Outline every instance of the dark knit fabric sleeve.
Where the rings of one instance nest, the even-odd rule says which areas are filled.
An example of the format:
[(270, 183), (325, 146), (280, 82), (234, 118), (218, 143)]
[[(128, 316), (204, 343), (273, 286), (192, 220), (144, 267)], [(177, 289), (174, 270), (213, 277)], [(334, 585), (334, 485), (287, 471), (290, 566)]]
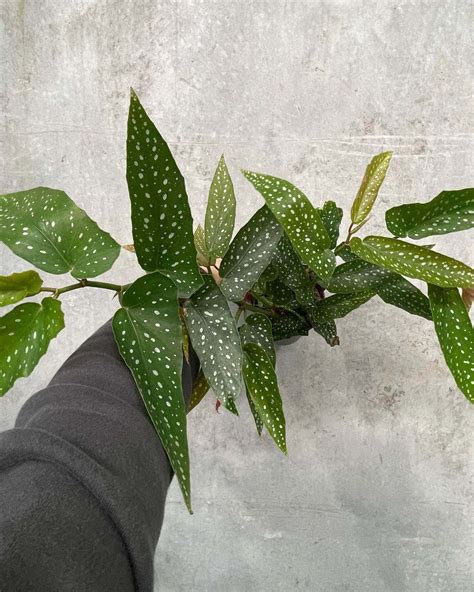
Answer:
[[(0, 592), (59, 591), (124, 592), (153, 590), (153, 559), (163, 519), (165, 498), (172, 475), (171, 468), (161, 443), (149, 419), (131, 374), (120, 357), (109, 322), (88, 339), (63, 365), (48, 386), (31, 397), (21, 409), (14, 429), (0, 433)], [(198, 363), (193, 353), (191, 363), (183, 365), (183, 391), (188, 398)]]

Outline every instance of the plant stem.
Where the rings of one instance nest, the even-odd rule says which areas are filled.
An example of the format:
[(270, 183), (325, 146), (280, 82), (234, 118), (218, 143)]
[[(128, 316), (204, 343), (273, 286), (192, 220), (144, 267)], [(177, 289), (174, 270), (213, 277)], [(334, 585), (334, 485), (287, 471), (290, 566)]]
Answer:
[(61, 294), (78, 289), (86, 287), (92, 287), (104, 289), (112, 290), (117, 293), (121, 292), (124, 286), (117, 284), (113, 284), (105, 282), (100, 282), (86, 279), (82, 279), (77, 283), (66, 286), (61, 288), (43, 287), (40, 290), (40, 292), (52, 292), (55, 298), (59, 297)]
[(276, 317), (280, 316), (276, 313), (272, 311), (246, 303), (247, 302), (243, 302), (239, 304), (240, 308), (241, 309), (262, 313), (268, 316), (275, 317)]

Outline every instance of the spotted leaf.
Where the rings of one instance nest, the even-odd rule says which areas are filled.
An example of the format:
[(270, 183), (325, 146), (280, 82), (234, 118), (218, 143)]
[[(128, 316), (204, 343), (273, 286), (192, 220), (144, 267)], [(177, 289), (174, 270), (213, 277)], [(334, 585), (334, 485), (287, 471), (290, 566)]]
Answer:
[(402, 205), (389, 209), (385, 215), (387, 228), (392, 234), (398, 237), (409, 237), (413, 239), (418, 239), (429, 236), (445, 234), (468, 229), (474, 227), (474, 188), (468, 188), (460, 190), (444, 191), (427, 203), (418, 203)]
[(205, 219), (205, 238), (207, 250), (211, 257), (215, 259), (224, 256), (229, 246), (233, 234), (235, 219), (236, 202), (234, 192), (233, 184), (223, 156), (222, 155), (219, 161), (210, 189)]
[(287, 315), (271, 319), (273, 337), (275, 341), (283, 340), (298, 336), (307, 336), (311, 326), (301, 318), (289, 313)]
[(197, 261), (200, 266), (206, 267), (211, 264), (214, 264), (215, 262), (210, 256), (208, 252), (206, 247), (204, 230), (199, 224), (194, 233), (194, 241), (196, 249), (197, 255)]
[(298, 306), (298, 302), (293, 291), (284, 284), (279, 276), (277, 279), (267, 282), (265, 290), (265, 298), (276, 307), (289, 308), (295, 308)]
[(330, 248), (332, 249), (336, 247), (339, 236), (339, 230), (343, 215), (343, 210), (337, 206), (334, 201), (326, 201), (323, 206), (324, 207), (318, 209), (322, 221), (330, 238)]
[(95, 277), (107, 271), (113, 264), (120, 252), (120, 247), (110, 235), (98, 227), (63, 191), (43, 187), (39, 187), (31, 190), (0, 196), (0, 239), (16, 254), (38, 268), (53, 274), (61, 274), (69, 272), (76, 278)]
[(326, 323), (338, 318), (342, 318), (372, 298), (376, 294), (372, 291), (367, 291), (354, 294), (336, 294), (320, 301), (312, 308), (312, 317), (316, 323)]
[(337, 267), (330, 281), (327, 286), (328, 290), (333, 293), (354, 293), (374, 289), (389, 279), (393, 278), (396, 274), (386, 269), (357, 258), (357, 259), (342, 264)]
[(391, 278), (377, 286), (376, 293), (385, 303), (393, 305), (414, 315), (420, 316), (428, 320), (432, 320), (430, 305), (429, 300), (425, 294), (410, 282), (401, 276), (394, 273)]
[(428, 298), (416, 287), (403, 277), (389, 270), (367, 262), (354, 255), (354, 259), (337, 267), (328, 286), (329, 291), (335, 293), (354, 293), (369, 290), (373, 290), (387, 303), (398, 307), (412, 314), (431, 319), (431, 312)]
[(150, 418), (158, 434), (178, 480), (186, 505), (191, 513), (191, 498), (189, 456), (186, 429), (186, 413), (181, 380), (183, 360), (181, 322), (179, 313), (177, 289), (173, 281), (158, 272), (154, 272), (138, 279), (128, 287), (122, 298), (122, 307), (116, 313), (113, 319), (113, 331), (120, 352), (125, 362), (130, 369), (140, 392)]
[(193, 238), (193, 223), (183, 177), (167, 144), (147, 114), (132, 89), (129, 112), (127, 143), (127, 178), (132, 210), (132, 222), (134, 243), (139, 263), (143, 269), (149, 272), (160, 271), (175, 282), (181, 296), (189, 296), (202, 284), (196, 261), (196, 251)]
[(319, 213), (304, 194), (292, 184), (285, 180), (270, 176), (247, 171), (242, 171), (245, 176), (261, 194), (272, 212), (284, 229), (292, 244), (303, 262), (311, 268), (318, 275), (325, 278), (330, 276), (335, 266), (335, 256), (329, 251), (331, 240)]
[(42, 285), (42, 281), (40, 277), (36, 272), (32, 270), (18, 273), (14, 273), (8, 276), (0, 276), (0, 306), (3, 306), (16, 303), (26, 297), (34, 295), (38, 293)]
[(48, 297), (43, 299), (41, 303), (21, 303), (0, 319), (0, 395), (5, 394), (18, 378), (30, 375), (42, 356), (46, 353), (50, 342), (64, 327), (64, 318), (59, 300)]
[(211, 276), (204, 276), (204, 285), (185, 303), (185, 318), (192, 345), (197, 354), (202, 366), (203, 373), (218, 399), (225, 405), (229, 399), (234, 400), (240, 392), (241, 380), (242, 354), (239, 335), (232, 315), (227, 302), (219, 288), (214, 282)]
[(408, 277), (419, 279), (444, 287), (469, 287), (474, 286), (474, 270), (463, 263), (427, 248), (388, 237), (370, 236), (362, 240), (357, 237), (352, 238), (350, 242), (351, 250), (364, 260)]
[(428, 285), (428, 291), (435, 328), (444, 357), (458, 386), (470, 402), (474, 404), (474, 330), (468, 313), (459, 293), (456, 288), (444, 289), (434, 285)]
[(239, 329), (242, 344), (251, 343), (256, 343), (262, 347), (272, 363), (274, 367), (276, 362), (276, 357), (273, 338), (271, 322), (266, 314), (254, 313), (249, 315)]
[(282, 235), (282, 228), (265, 205), (256, 212), (243, 228), (237, 233), (220, 265), (220, 274), (222, 278), (221, 289), (224, 295), (230, 300), (240, 301), (252, 287), (270, 262), (276, 247)]
[(299, 256), (294, 249), (288, 237), (284, 235), (278, 244), (273, 260), (273, 263), (278, 272), (279, 277), (284, 284), (295, 293), (297, 301), (304, 305), (311, 305), (314, 301), (313, 287)]
[(337, 328), (335, 322), (332, 320), (325, 322), (321, 322), (317, 320), (317, 314), (313, 315), (314, 306), (307, 308), (306, 313), (308, 318), (315, 332), (322, 336), (328, 345), (332, 347), (341, 344), (337, 333)]
[(381, 186), (383, 182), (392, 156), (392, 152), (384, 152), (374, 157), (366, 168), (365, 174), (358, 192), (351, 209), (351, 219), (354, 224), (360, 224), (367, 218), (374, 204)]
[(277, 382), (277, 378), (272, 363), (262, 347), (255, 343), (248, 343), (243, 346), (244, 356), (243, 375), (249, 396), (254, 405), (259, 417), (280, 449), (287, 455), (285, 427), (285, 419), (281, 397)]
[(357, 255), (351, 251), (350, 246), (346, 243), (342, 243), (334, 250), (335, 254), (345, 261), (347, 262), (352, 261), (358, 259)]

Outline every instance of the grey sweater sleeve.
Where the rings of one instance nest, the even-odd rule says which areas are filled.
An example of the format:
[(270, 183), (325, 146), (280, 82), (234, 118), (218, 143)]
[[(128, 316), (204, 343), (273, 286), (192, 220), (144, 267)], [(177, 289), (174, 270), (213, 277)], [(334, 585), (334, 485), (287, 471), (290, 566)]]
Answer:
[[(165, 498), (172, 474), (165, 452), (149, 419), (131, 374), (123, 362), (117, 349), (109, 322), (93, 335), (67, 360), (47, 387), (30, 398), (20, 411), (15, 428), (0, 434), (0, 592), (61, 591), (114, 592), (149, 591), (153, 590), (153, 559), (163, 519)], [(193, 354), (190, 365), (183, 366), (183, 390), (188, 398), (198, 362)]]

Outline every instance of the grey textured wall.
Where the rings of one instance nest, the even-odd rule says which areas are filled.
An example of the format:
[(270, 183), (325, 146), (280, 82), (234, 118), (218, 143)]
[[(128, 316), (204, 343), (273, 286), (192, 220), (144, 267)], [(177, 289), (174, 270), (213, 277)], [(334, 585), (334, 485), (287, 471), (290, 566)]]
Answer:
[[(330, 197), (348, 208), (370, 156), (386, 148), (394, 151), (392, 166), (368, 231), (383, 231), (383, 207), (432, 197), (442, 190), (471, 184), (470, 7), (469, 0), (205, 0), (150, 1), (136, 0), (3, 0), (1, 38), (1, 191), (8, 192), (42, 184), (62, 188), (123, 244), (132, 241), (124, 169), (124, 151), (129, 85), (133, 85), (173, 149), (186, 178), (196, 221), (202, 221), (207, 190), (219, 155), (224, 152), (235, 178), (240, 226), (258, 206), (261, 199), (237, 173), (241, 166), (290, 178), (317, 204)], [(278, 369), (288, 421), (289, 458), (284, 458), (266, 436), (260, 442), (243, 404), (240, 419), (214, 412), (210, 398), (190, 418), (195, 516), (188, 517), (175, 483), (170, 492), (164, 529), (156, 557), (157, 590), (169, 592), (320, 591), (466, 592), (471, 589), (469, 489), (472, 413), (446, 369), (429, 323), (374, 300), (340, 323), (341, 347), (330, 350), (316, 335), (281, 350)], [(64, 358), (115, 310), (108, 294), (85, 290), (64, 295), (67, 326), (32, 377), (20, 381), (1, 402), (0, 428), (10, 427), (23, 400), (44, 385)], [(467, 234), (435, 238), (439, 249), (473, 264)], [(139, 273), (132, 255), (124, 252), (109, 278), (127, 282)], [(2, 274), (28, 266), (1, 248)], [(63, 278), (50, 278), (49, 285), (59, 285)]]

